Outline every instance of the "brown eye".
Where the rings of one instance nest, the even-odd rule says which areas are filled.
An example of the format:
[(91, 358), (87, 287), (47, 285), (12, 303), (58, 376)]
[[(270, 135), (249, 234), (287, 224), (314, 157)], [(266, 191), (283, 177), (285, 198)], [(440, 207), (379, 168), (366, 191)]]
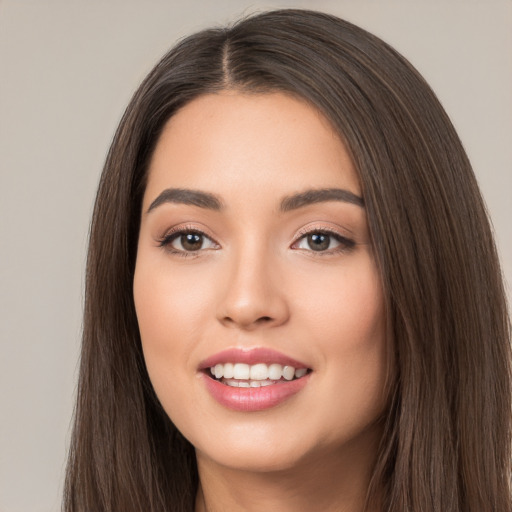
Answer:
[(183, 234), (179, 237), (182, 249), (186, 251), (196, 251), (202, 248), (203, 242), (203, 235), (196, 233), (189, 233)]
[(321, 253), (323, 252), (329, 254), (351, 249), (355, 246), (355, 242), (338, 234), (325, 231), (311, 231), (311, 232), (304, 234), (298, 241), (293, 244), (292, 248), (299, 249)]
[(210, 238), (203, 233), (198, 231), (192, 231), (188, 230), (186, 231), (179, 231), (166, 236), (160, 241), (160, 246), (166, 248), (171, 252), (177, 254), (183, 254), (197, 252), (202, 250), (215, 249), (219, 246)]
[(320, 233), (315, 233), (307, 235), (307, 243), (310, 249), (317, 251), (323, 251), (328, 249), (330, 245), (331, 241), (331, 236), (326, 234)]

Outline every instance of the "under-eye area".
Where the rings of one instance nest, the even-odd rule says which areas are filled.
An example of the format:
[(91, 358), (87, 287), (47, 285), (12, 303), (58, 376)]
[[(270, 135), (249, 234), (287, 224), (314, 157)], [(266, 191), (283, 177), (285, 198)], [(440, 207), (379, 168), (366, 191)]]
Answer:
[(276, 363), (271, 364), (259, 363), (252, 365), (241, 363), (228, 363), (220, 364), (205, 369), (205, 373), (210, 377), (228, 386), (244, 388), (257, 388), (286, 382), (299, 379), (311, 373), (311, 369), (303, 367), (295, 367), (288, 365), (283, 365)]

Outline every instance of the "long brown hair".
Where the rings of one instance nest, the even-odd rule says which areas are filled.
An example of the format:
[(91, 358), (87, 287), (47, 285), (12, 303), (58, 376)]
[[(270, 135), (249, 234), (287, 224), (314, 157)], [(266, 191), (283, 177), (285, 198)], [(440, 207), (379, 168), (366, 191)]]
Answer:
[(112, 144), (100, 182), (92, 221), (87, 268), (84, 328), (77, 403), (65, 488), (64, 511), (193, 511), (198, 479), (193, 447), (179, 433), (158, 402), (145, 369), (132, 295), (138, 228), (148, 162), (165, 122), (181, 107), (200, 95), (230, 88), (250, 92), (285, 91), (314, 105), (332, 122), (349, 149), (361, 181), (376, 258), (382, 280), (393, 348), (392, 363), (395, 370), (390, 391), (390, 406), (369, 494), (380, 492), (384, 512), (456, 512), (510, 511), (511, 413), (510, 329), (500, 268), (486, 211), (471, 167), (454, 128), (432, 91), (414, 68), (387, 44), (356, 26), (324, 13), (300, 10), (280, 10), (249, 17), (228, 28), (203, 31), (184, 40), (163, 57), (136, 92), (123, 117)]

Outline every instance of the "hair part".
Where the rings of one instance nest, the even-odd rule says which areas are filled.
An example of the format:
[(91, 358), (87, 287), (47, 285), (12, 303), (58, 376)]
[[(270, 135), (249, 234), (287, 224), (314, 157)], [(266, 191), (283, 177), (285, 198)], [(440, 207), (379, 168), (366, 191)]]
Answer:
[(194, 451), (165, 414), (153, 390), (145, 366), (135, 312), (132, 291), (142, 201), (150, 159), (164, 124), (183, 106), (201, 95), (232, 89), (250, 93), (285, 92), (310, 103), (328, 118), (349, 150), (361, 182), (375, 256), (383, 285), (392, 350), (390, 364), (393, 368), (384, 433), (369, 490), (368, 503), (378, 495), (384, 511), (416, 511), (471, 512), (511, 510), (510, 492), (511, 428), (510, 329), (502, 278), (487, 213), (469, 162), (455, 130), (436, 97), (417, 71), (391, 47), (358, 27), (327, 14), (302, 10), (278, 10), (243, 19), (229, 28), (203, 31), (183, 40), (160, 61), (138, 89), (123, 116), (109, 152), (99, 186), (91, 227), (87, 265), (83, 341), (74, 428), (68, 464), (64, 505), (64, 511), (193, 511), (198, 479)]

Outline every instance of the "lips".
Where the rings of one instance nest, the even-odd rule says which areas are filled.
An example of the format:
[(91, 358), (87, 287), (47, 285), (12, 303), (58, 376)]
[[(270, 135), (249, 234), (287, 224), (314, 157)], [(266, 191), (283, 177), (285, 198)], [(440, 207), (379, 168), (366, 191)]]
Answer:
[(312, 370), (304, 363), (271, 349), (265, 348), (254, 348), (252, 349), (229, 349), (218, 353), (203, 361), (199, 366), (205, 386), (213, 398), (222, 405), (232, 410), (249, 412), (262, 410), (274, 407), (284, 402), (302, 390), (308, 381)]
[(219, 364), (223, 364), (227, 362), (236, 363), (244, 363), (250, 365), (261, 363), (269, 364), (276, 363), (285, 366), (292, 366), (296, 368), (309, 367), (303, 363), (270, 348), (259, 347), (257, 348), (246, 349), (234, 348), (225, 350), (213, 355), (199, 364), (199, 369), (203, 370)]

